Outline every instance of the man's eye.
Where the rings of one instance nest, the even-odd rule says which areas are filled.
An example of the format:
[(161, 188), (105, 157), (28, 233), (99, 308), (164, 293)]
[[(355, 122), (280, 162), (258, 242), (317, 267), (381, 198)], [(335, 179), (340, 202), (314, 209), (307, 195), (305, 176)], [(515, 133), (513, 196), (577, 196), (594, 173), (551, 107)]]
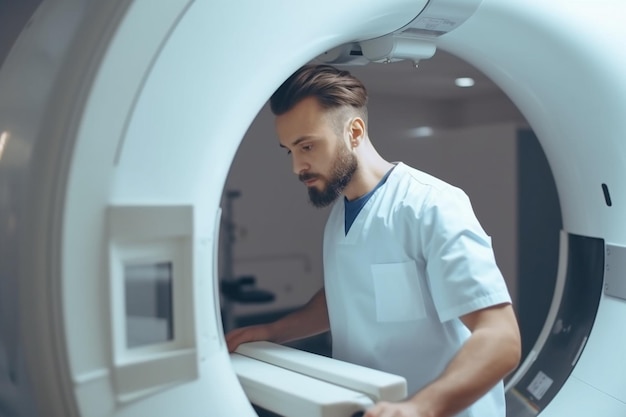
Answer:
[(303, 152), (304, 151), (308, 151), (312, 150), (313, 146), (311, 145), (306, 145), (302, 147)]
[(292, 152), (289, 150), (287, 150), (287, 155), (291, 155)]

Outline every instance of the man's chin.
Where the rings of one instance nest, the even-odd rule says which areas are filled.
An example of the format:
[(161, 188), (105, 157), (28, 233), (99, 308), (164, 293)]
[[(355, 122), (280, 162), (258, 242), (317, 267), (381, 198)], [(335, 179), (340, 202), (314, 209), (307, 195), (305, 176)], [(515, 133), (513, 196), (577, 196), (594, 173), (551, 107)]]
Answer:
[(335, 200), (329, 201), (318, 201), (310, 200), (310, 202), (314, 207), (319, 208), (325, 208), (331, 205), (334, 201)]
[(323, 208), (328, 206), (332, 204), (337, 199), (338, 195), (328, 195), (323, 193), (317, 192), (316, 187), (315, 189), (311, 188), (309, 191), (309, 200), (312, 205), (318, 208)]

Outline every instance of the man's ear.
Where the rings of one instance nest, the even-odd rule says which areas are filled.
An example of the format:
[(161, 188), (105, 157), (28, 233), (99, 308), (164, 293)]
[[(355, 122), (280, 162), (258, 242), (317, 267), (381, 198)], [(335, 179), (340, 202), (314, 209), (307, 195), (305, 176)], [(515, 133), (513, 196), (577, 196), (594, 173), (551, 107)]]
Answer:
[(365, 138), (365, 124), (362, 118), (357, 116), (353, 118), (350, 122), (349, 127), (349, 132), (350, 144), (351, 148), (355, 148), (360, 145), (361, 141)]

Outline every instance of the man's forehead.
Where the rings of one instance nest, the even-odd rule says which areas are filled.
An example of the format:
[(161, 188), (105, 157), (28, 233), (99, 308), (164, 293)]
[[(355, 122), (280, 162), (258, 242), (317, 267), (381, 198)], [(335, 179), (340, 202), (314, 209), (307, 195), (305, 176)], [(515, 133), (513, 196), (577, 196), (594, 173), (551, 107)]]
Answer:
[(276, 116), (274, 123), (276, 131), (283, 140), (295, 140), (301, 136), (314, 134), (323, 128), (327, 121), (325, 114), (320, 112), (316, 109), (309, 109), (303, 107), (301, 108), (295, 108), (288, 112), (281, 115)]

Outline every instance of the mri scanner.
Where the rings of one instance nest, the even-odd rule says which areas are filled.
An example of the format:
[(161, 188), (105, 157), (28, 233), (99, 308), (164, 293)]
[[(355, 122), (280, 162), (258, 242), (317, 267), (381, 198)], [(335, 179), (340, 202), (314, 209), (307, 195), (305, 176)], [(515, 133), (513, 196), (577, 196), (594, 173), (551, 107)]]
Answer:
[[(320, 0), (313, 2), (210, 0), (52, 0), (41, 3), (4, 59), (0, 75), (0, 414), (4, 416), (122, 417), (139, 416), (253, 416), (252, 393), (226, 351), (221, 324), (216, 274), (216, 243), (220, 199), (231, 162), (245, 131), (273, 91), (299, 66), (317, 57), (338, 64), (428, 59), (437, 48), (459, 56), (487, 74), (518, 106), (539, 138), (556, 179), (563, 220), (557, 283), (550, 313), (533, 350), (507, 382), (508, 416), (576, 417), (583, 416), (622, 417), (626, 415), (626, 195), (626, 52), (625, 1), (457, 0)], [(139, 340), (125, 301), (130, 283), (139, 278), (165, 283), (170, 309), (161, 318), (163, 334), (155, 340)], [(305, 356), (298, 366), (309, 364), (310, 371), (344, 366)], [(293, 353), (261, 345), (250, 356), (276, 354), (278, 364)], [(292, 401), (275, 392), (261, 380), (258, 392), (277, 403)], [(363, 409), (377, 397), (369, 393), (355, 400)], [(355, 408), (338, 408), (331, 415), (350, 416)]]

